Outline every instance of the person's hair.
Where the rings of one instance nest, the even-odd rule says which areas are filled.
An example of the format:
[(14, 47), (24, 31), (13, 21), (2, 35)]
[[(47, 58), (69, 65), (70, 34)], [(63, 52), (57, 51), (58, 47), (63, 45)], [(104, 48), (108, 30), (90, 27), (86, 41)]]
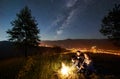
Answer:
[(92, 59), (89, 53), (86, 53), (86, 55), (90, 58), (88, 59)]
[(78, 50), (77, 52), (81, 53), (82, 52)]

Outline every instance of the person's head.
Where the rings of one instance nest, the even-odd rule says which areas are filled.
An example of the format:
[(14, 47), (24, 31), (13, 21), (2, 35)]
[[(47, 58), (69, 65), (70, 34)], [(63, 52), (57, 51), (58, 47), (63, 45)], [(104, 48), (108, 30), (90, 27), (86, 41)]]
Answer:
[(80, 56), (81, 52), (79, 51), (76, 52), (77, 56)]
[(84, 54), (85, 59), (86, 59), (90, 60), (91, 59), (89, 55), (88, 54)]

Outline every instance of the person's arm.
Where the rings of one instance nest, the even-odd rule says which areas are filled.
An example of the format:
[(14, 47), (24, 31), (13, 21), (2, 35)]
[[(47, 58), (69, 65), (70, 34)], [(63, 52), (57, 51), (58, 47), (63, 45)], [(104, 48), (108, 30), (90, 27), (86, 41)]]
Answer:
[(85, 62), (85, 58), (84, 60), (78, 69), (80, 69), (77, 71), (79, 71), (83, 68), (85, 67), (83, 66)]

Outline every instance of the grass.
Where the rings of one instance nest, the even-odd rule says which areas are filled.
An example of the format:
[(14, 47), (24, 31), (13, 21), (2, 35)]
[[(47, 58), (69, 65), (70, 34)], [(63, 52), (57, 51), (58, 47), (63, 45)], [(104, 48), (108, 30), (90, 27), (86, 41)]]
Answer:
[[(71, 66), (71, 56), (75, 54), (71, 53), (67, 54), (55, 54), (48, 52), (50, 53), (45, 53), (40, 55), (36, 55), (30, 56), (27, 58), (14, 58), (6, 60), (0, 61), (0, 79), (84, 79), (87, 78), (82, 74), (74, 74), (70, 77), (63, 77), (61, 78), (61, 74), (60, 76), (59, 71), (61, 68), (61, 64), (63, 61), (66, 65)], [(120, 57), (118, 56), (103, 54), (90, 54), (94, 62), (95, 66), (96, 70), (97, 68), (98, 73), (95, 73), (91, 75), (90, 76), (91, 79), (120, 79), (119, 73), (120, 73), (119, 69), (120, 65), (119, 60), (120, 62)]]
[(25, 62), (23, 58), (10, 58), (12, 59), (8, 59), (0, 61), (0, 79), (9, 79), (7, 78), (11, 79), (15, 79), (15, 75), (17, 75), (17, 73), (18, 73), (20, 69), (23, 65)]

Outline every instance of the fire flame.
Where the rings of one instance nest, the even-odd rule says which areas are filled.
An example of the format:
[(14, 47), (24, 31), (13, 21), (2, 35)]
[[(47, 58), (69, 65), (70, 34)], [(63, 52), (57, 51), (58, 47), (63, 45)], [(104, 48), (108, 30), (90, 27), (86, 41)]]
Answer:
[(59, 73), (61, 74), (59, 75), (61, 78), (62, 79), (78, 79), (77, 76), (77, 74), (75, 72), (76, 70), (74, 66), (70, 66), (66, 65), (63, 63), (62, 64), (62, 68), (61, 68)]
[(66, 76), (68, 76), (70, 71), (70, 68), (63, 63), (62, 64), (61, 73)]

